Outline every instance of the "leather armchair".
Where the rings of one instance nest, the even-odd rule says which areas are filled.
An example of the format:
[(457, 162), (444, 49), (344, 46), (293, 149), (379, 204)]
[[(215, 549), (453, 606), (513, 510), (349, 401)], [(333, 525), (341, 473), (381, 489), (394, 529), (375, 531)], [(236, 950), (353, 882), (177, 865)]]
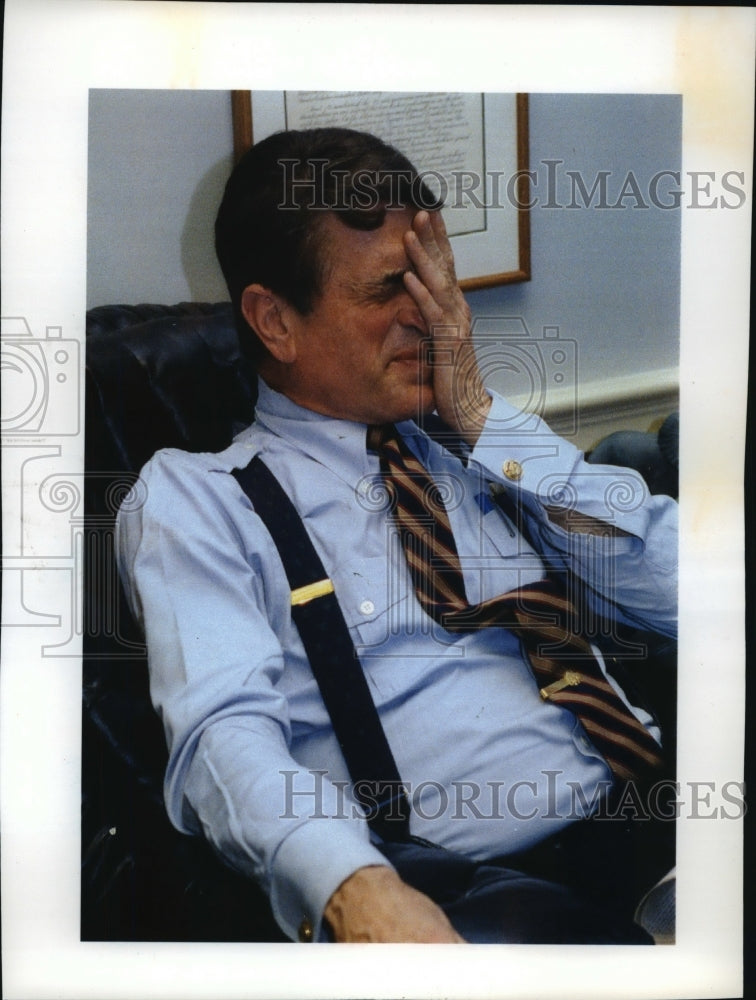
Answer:
[(645, 432), (621, 430), (610, 434), (597, 444), (586, 459), (591, 463), (617, 465), (634, 469), (643, 476), (651, 493), (664, 493), (677, 499), (679, 472), (679, 413), (673, 412), (663, 422), (657, 432)]
[(179, 834), (169, 823), (162, 800), (162, 778), (167, 757), (162, 727), (150, 703), (146, 653), (121, 591), (113, 556), (113, 533), (116, 512), (145, 461), (159, 448), (171, 446), (194, 451), (222, 449), (253, 418), (256, 383), (240, 352), (229, 304), (183, 304), (177, 305), (104, 306), (90, 311), (87, 318), (85, 480), (85, 625), (83, 685), (82, 848), (81, 934), (84, 940), (283, 941), (284, 937), (273, 920), (266, 897), (254, 883), (228, 869), (201, 840)]
[[(86, 940), (284, 941), (263, 893), (254, 883), (229, 870), (200, 839), (183, 836), (170, 825), (163, 805), (162, 782), (167, 756), (161, 724), (150, 703), (145, 648), (123, 598), (114, 561), (113, 533), (116, 513), (145, 462), (161, 447), (176, 447), (192, 451), (220, 451), (254, 416), (256, 379), (240, 349), (229, 304), (185, 303), (177, 305), (102, 306), (87, 315), (85, 481), (85, 621), (83, 681), (82, 854), (82, 938)], [(675, 700), (672, 685), (666, 701)]]

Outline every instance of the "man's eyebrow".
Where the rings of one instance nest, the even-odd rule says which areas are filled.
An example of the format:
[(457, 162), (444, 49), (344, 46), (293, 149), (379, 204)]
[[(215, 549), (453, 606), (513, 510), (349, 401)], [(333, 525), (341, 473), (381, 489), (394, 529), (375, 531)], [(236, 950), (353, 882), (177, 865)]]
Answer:
[(404, 275), (414, 270), (410, 265), (388, 271), (378, 278), (370, 280), (349, 282), (347, 286), (349, 290), (358, 295), (367, 296), (374, 294), (380, 294), (392, 290), (403, 287)]
[(414, 267), (412, 265), (408, 265), (387, 272), (382, 279), (387, 282), (398, 280), (402, 280), (404, 275), (408, 272), (414, 271)]
[(408, 266), (386, 272), (375, 284), (383, 286), (390, 286), (403, 284), (403, 280), (405, 273), (412, 270), (412, 267)]

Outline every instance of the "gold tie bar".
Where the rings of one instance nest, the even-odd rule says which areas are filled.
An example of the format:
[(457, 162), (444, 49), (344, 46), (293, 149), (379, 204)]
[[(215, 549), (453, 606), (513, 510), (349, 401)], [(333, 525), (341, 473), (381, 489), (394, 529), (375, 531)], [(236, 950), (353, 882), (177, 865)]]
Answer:
[(334, 592), (334, 587), (330, 579), (327, 578), (322, 580), (297, 588), (291, 592), (291, 605), (296, 606), (305, 604), (314, 599), (328, 594)]
[(563, 677), (546, 686), (540, 690), (540, 695), (543, 700), (547, 700), (554, 694), (567, 687), (577, 686), (581, 682), (582, 678), (580, 674), (575, 671), (567, 670)]

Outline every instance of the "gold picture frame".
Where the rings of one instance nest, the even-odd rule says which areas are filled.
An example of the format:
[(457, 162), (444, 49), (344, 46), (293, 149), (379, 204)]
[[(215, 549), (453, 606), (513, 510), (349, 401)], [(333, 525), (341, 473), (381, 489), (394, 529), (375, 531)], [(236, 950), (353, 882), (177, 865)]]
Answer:
[[(531, 277), (529, 190), (529, 111), (527, 93), (502, 95), (430, 95), (441, 99), (459, 96), (480, 98), (480, 120), (476, 123), (480, 133), (483, 191), (476, 197), (484, 220), (473, 231), (451, 236), (461, 288), (466, 291), (528, 281)], [(259, 92), (236, 90), (231, 92), (233, 130), (234, 160), (238, 161), (257, 139), (283, 128), (300, 127), (292, 124), (292, 108), (301, 95), (308, 93), (323, 97), (322, 108), (330, 100), (351, 95), (310, 92)], [(356, 94), (366, 107), (389, 95), (383, 92)], [(392, 95), (418, 98), (425, 95)], [(337, 124), (336, 119), (323, 124)]]

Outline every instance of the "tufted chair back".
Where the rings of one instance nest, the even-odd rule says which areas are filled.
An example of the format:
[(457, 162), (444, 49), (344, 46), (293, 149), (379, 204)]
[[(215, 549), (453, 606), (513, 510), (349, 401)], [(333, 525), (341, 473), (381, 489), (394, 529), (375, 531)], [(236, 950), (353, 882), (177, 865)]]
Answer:
[(86, 940), (284, 940), (271, 916), (267, 900), (257, 886), (227, 869), (202, 841), (181, 835), (170, 825), (163, 805), (162, 782), (167, 757), (161, 724), (150, 703), (146, 654), (142, 638), (127, 609), (114, 562), (113, 532), (118, 505), (139, 499), (138, 472), (158, 448), (176, 447), (191, 451), (220, 450), (253, 419), (256, 381), (240, 351), (229, 303), (175, 305), (102, 306), (87, 314), (85, 470), (85, 616), (82, 743), (82, 938)]
[[(284, 941), (272, 918), (268, 902), (257, 886), (227, 869), (201, 840), (181, 835), (170, 826), (163, 804), (162, 783), (167, 758), (162, 726), (150, 703), (146, 650), (124, 600), (114, 560), (114, 524), (120, 502), (139, 502), (139, 471), (156, 450), (170, 446), (192, 451), (218, 451), (254, 419), (256, 380), (239, 347), (230, 304), (184, 303), (177, 305), (109, 305), (93, 309), (87, 315), (85, 479), (85, 571), (82, 754), (82, 936), (83, 940)], [(668, 670), (663, 701), (674, 707), (674, 671)], [(601, 460), (618, 461), (614, 454)]]

